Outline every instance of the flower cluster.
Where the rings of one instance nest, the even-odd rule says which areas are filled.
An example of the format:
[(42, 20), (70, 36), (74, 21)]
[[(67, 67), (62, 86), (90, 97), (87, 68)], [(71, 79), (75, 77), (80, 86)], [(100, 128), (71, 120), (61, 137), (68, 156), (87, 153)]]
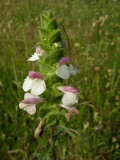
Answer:
[(31, 93), (26, 93), (24, 96), (24, 100), (20, 102), (19, 106), (20, 108), (25, 110), (26, 111), (31, 115), (34, 115), (36, 111), (35, 105), (43, 101), (42, 100), (39, 96), (41, 94), (46, 90), (46, 85), (43, 77), (40, 73), (32, 71), (29, 71), (29, 77), (28, 75), (23, 84), (23, 90), (26, 92), (30, 90)]
[[(27, 93), (25, 94), (24, 99), (24, 100), (20, 102), (19, 106), (20, 108), (25, 110), (26, 111), (30, 114), (32, 115), (35, 114), (36, 110), (35, 105), (43, 101), (39, 96), (40, 95), (46, 90), (46, 85), (43, 77), (40, 73), (32, 71), (29, 71), (29, 75), (24, 81), (23, 86), (23, 90), (26, 92), (28, 92), (30, 90), (31, 93)], [(79, 90), (71, 86), (61, 86), (57, 88), (62, 91), (64, 94), (63, 98), (62, 99), (62, 103), (60, 106), (66, 109), (69, 113), (74, 114), (79, 114), (78, 110), (73, 107), (74, 104), (78, 103), (78, 96)], [(77, 68), (72, 66), (72, 64), (67, 65), (66, 63), (70, 62), (70, 58), (66, 57), (62, 57), (64, 58), (61, 58), (58, 64), (58, 68), (56, 69), (56, 73), (60, 78), (64, 79), (68, 79), (70, 76), (71, 75), (75, 75), (80, 72), (79, 71)], [(40, 52), (40, 47), (36, 47), (36, 51), (34, 54), (29, 60), (32, 59), (32, 61), (34, 61), (38, 60), (39, 56), (38, 55), (41, 51)], [(43, 53), (44, 53), (43, 49), (42, 52)], [(36, 56), (37, 58), (34, 57)], [(37, 53), (37, 57), (36, 55)]]

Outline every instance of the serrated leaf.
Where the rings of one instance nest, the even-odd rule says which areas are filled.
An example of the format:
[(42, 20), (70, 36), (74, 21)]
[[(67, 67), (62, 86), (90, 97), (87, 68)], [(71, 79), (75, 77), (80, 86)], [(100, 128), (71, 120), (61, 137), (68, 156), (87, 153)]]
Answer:
[(49, 52), (50, 51), (50, 47), (49, 46), (44, 44), (44, 43), (39, 42), (38, 44), (40, 47), (41, 48), (46, 51)]
[(54, 18), (52, 11), (48, 11), (49, 18)]
[(41, 32), (43, 36), (49, 36), (50, 32), (48, 29), (41, 27), (39, 27), (39, 31)]
[(45, 16), (48, 20), (49, 19), (54, 17), (52, 11), (44, 11), (43, 16), (44, 14), (44, 18)]
[(61, 57), (65, 56), (64, 55), (64, 50), (65, 49), (61, 48), (56, 50), (55, 51), (50, 53), (50, 57), (53, 58), (57, 58), (58, 61)]
[(52, 46), (53, 43), (61, 41), (61, 34), (59, 29), (55, 30), (54, 30), (49, 38), (49, 42)]
[(49, 23), (48, 22), (47, 29), (51, 30), (51, 31), (58, 28), (58, 25), (56, 19), (52, 19)]
[(68, 133), (69, 136), (73, 137), (77, 136), (72, 132), (71, 131), (71, 130), (65, 126), (63, 125), (58, 126), (62, 129), (63, 129), (64, 132)]
[(42, 26), (46, 26), (48, 22), (48, 20), (43, 14), (41, 17), (40, 15), (41, 25)]

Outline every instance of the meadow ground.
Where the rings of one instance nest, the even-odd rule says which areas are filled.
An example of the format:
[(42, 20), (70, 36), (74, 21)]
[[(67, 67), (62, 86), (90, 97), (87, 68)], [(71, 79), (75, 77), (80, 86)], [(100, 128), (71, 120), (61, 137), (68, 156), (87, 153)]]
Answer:
[[(0, 3), (0, 79), (0, 160), (36, 160), (36, 158), (32, 157), (33, 152), (40, 152), (40, 151), (45, 140), (39, 139), (39, 143), (33, 136), (36, 125), (34, 127), (33, 123), (37, 124), (35, 119), (38, 115), (30, 116), (25, 112), (20, 110), (18, 106), (19, 102), (23, 99), (23, 92), (22, 87), (23, 81), (28, 73), (28, 70), (34, 69), (34, 65), (32, 65), (26, 61), (34, 51), (34, 48), (39, 40), (38, 31), (37, 29), (40, 25), (40, 15), (45, 10), (52, 10), (57, 19), (63, 23), (69, 36), (72, 52), (72, 62), (80, 69), (80, 74), (70, 80), (72, 84), (81, 89), (79, 104), (76, 106), (80, 113), (79, 115), (73, 118), (71, 122), (66, 122), (69, 127), (77, 131), (77, 136), (72, 138), (70, 136), (66, 135), (59, 140), (59, 145), (56, 149), (58, 160), (120, 160), (120, 79), (120, 17), (120, 0), (47, 0), (5, 0), (1, 0)], [(60, 25), (64, 41), (67, 43), (65, 33)]]

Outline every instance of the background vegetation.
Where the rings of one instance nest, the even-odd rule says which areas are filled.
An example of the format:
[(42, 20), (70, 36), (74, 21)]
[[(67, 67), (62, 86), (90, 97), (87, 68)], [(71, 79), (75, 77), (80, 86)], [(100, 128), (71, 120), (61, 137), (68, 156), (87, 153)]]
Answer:
[[(79, 109), (80, 114), (72, 119), (70, 122), (66, 122), (68, 127), (76, 130), (77, 136), (71, 138), (69, 135), (65, 134), (59, 140), (59, 144), (56, 149), (58, 160), (120, 160), (120, 120), (119, 116), (120, 112), (120, 36), (120, 23), (119, 19), (120, 15), (120, 1), (114, 0), (51, 0), (5, 0), (1, 0), (0, 5), (0, 83), (0, 160), (37, 160), (32, 156), (34, 151), (40, 152), (47, 139), (47, 133), (44, 139), (42, 141), (40, 137), (37, 141), (33, 135), (38, 122), (35, 118), (39, 115), (30, 116), (25, 112), (21, 111), (18, 107), (18, 103), (23, 99), (23, 95), (22, 84), (28, 73), (28, 69), (34, 69), (34, 64), (29, 63), (26, 61), (33, 53), (37, 42), (39, 42), (38, 30), (37, 29), (40, 25), (40, 15), (45, 10), (52, 10), (58, 20), (63, 23), (69, 36), (72, 50), (72, 61), (80, 70), (80, 74), (75, 77), (70, 79), (71, 84), (81, 89), (81, 93), (79, 103), (76, 108)], [(67, 44), (66, 38), (62, 27), (60, 26), (64, 40)], [(65, 55), (69, 56), (68, 53)]]

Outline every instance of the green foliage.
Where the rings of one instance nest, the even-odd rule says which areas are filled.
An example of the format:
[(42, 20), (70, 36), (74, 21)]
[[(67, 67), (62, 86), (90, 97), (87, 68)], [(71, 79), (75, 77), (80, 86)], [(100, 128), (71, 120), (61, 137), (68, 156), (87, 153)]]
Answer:
[(42, 151), (41, 153), (33, 153), (33, 157), (37, 157), (38, 159), (39, 160), (50, 160), (49, 156), (48, 155), (50, 150), (50, 146), (46, 146)]
[[(70, 85), (74, 85), (82, 90), (80, 97), (80, 102), (77, 106), (79, 113), (78, 117), (73, 117), (72, 122), (67, 122), (67, 128), (72, 128), (78, 131), (78, 135), (72, 138), (60, 128), (56, 129), (55, 134), (59, 144), (56, 149), (58, 159), (64, 159), (68, 160), (72, 159), (77, 160), (117, 160), (120, 156), (120, 132), (119, 128), (120, 120), (119, 116), (120, 108), (120, 84), (119, 80), (120, 74), (120, 47), (119, 28), (120, 24), (119, 20), (120, 14), (120, 2), (116, 0), (107, 1), (107, 0), (96, 1), (96, 0), (91, 1), (87, 0), (82, 1), (78, 0), (70, 1), (65, 0), (61, 2), (60, 0), (46, 1), (31, 0), (21, 1), (5, 1), (1, 0), (1, 7), (0, 11), (1, 15), (0, 22), (0, 61), (1, 59), (0, 68), (1, 72), (0, 77), (0, 131), (0, 159), (6, 160), (10, 159), (23, 160), (31, 159), (35, 160), (40, 158), (41, 150), (45, 148), (49, 137), (49, 133), (46, 129), (41, 138), (39, 136), (39, 142), (33, 138), (33, 133), (39, 122), (35, 119), (39, 116), (43, 117), (46, 113), (45, 107), (51, 110), (52, 106), (38, 106), (35, 117), (29, 115), (18, 108), (18, 104), (23, 97), (22, 84), (29, 70), (35, 69), (39, 71), (37, 65), (26, 61), (34, 51), (35, 44), (42, 39), (40, 39), (38, 35), (37, 29), (42, 21), (42, 28), (49, 30), (51, 35), (54, 27), (57, 31), (58, 25), (52, 15), (41, 15), (41, 21), (39, 17), (44, 10), (52, 9), (58, 20), (63, 23), (69, 36), (72, 50), (72, 61), (80, 70), (80, 74), (74, 79), (70, 77)], [(41, 48), (45, 49), (48, 54), (52, 54), (57, 48), (50, 44), (48, 39), (41, 41)], [(51, 70), (48, 63), (42, 67), (42, 71), (47, 70)], [(37, 157), (32, 157), (33, 150), (39, 156)], [(54, 115), (50, 122), (54, 122), (54, 123), (49, 126), (57, 124), (53, 120)], [(66, 38), (62, 29), (62, 34), (64, 41)], [(42, 116), (40, 108), (45, 110)], [(67, 120), (62, 116), (62, 122)], [(51, 17), (49, 23), (47, 17)], [(97, 125), (98, 130), (94, 130)], [(42, 34), (40, 30), (38, 34)], [(60, 96), (58, 92), (56, 96)], [(60, 40), (60, 47), (62, 43)], [(57, 59), (55, 59), (56, 63), (57, 65)], [(46, 155), (50, 156), (49, 153)], [(38, 146), (36, 151), (37, 144)]]
[(64, 54), (64, 52), (62, 48), (62, 45), (59, 45), (59, 49), (58, 49), (55, 47), (53, 47), (54, 43), (62, 44), (62, 40), (60, 30), (58, 27), (58, 24), (56, 20), (51, 11), (46, 11), (46, 13), (45, 11), (41, 17), (41, 27), (38, 28), (41, 42), (39, 43), (38, 43), (42, 49), (44, 49), (47, 53), (49, 57), (48, 56), (49, 60), (48, 60), (49, 62), (51, 58), (52, 64), (53, 64), (57, 62), (58, 62), (58, 61)]
[(55, 43), (61, 41), (61, 37), (60, 30), (58, 28), (57, 30), (53, 30), (53, 31), (49, 37), (49, 42), (51, 46), (54, 42)]
[(53, 18), (47, 25), (46, 27), (50, 30), (52, 31), (53, 29), (57, 29), (58, 27), (58, 25), (56, 19)]
[(50, 51), (50, 47), (44, 43), (40, 42), (37, 44), (44, 50), (48, 52)]

